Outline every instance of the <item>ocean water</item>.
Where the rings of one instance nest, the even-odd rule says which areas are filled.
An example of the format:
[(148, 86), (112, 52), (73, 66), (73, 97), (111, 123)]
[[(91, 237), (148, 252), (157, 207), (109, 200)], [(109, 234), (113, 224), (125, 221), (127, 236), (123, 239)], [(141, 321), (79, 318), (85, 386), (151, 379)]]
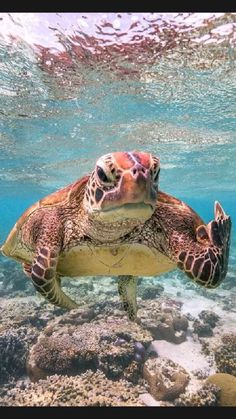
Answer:
[[(196, 14), (140, 14), (130, 13), (52, 14), (38, 13), (27, 15), (14, 13), (9, 15), (1, 14), (0, 33), (0, 244), (4, 242), (9, 232), (24, 210), (39, 199), (91, 172), (97, 159), (102, 155), (114, 151), (126, 151), (137, 150), (150, 152), (161, 158), (160, 189), (186, 202), (208, 223), (213, 217), (214, 201), (218, 200), (232, 220), (232, 233), (228, 273), (224, 282), (215, 290), (206, 291), (195, 285), (179, 270), (154, 278), (147, 278), (146, 283), (151, 288), (163, 286), (162, 303), (181, 301), (182, 313), (188, 315), (189, 326), (186, 339), (178, 346), (189, 344), (193, 350), (205, 344), (210, 347), (226, 333), (236, 334), (236, 226), (236, 120), (235, 13)], [(2, 337), (11, 324), (13, 336), (17, 328), (14, 316), (14, 303), (17, 317), (17, 304), (44, 304), (17, 263), (0, 255), (0, 286)], [(111, 298), (117, 299), (114, 279), (104, 277), (94, 281), (93, 290), (89, 301), (84, 293), (81, 305), (93, 302), (95, 307)], [(212, 310), (221, 318), (212, 335), (193, 334), (193, 323), (202, 310)], [(1, 394), (2, 405), (12, 398), (10, 392), (18, 380), (29, 380), (24, 364), (21, 371), (5, 373), (8, 367), (6, 363)], [(164, 355), (171, 360), (171, 346), (179, 345), (156, 335), (153, 340), (160, 358)], [(235, 377), (236, 369), (209, 365), (201, 357), (205, 378), (212, 372), (225, 372)], [(146, 385), (145, 404), (163, 405), (167, 402)], [(189, 362), (190, 383), (186, 391), (195, 392), (204, 382), (190, 374), (198, 368)], [(34, 324), (35, 340), (27, 341), (27, 360), (33, 344), (37, 345), (38, 334), (43, 332), (47, 324), (46, 319), (38, 329)], [(64, 311), (58, 313), (47, 304), (42, 307), (52, 323)], [(78, 376), (78, 370), (65, 369), (52, 372)], [(147, 300), (138, 294), (140, 307)], [(9, 324), (8, 302), (13, 313)], [(27, 397), (22, 395), (21, 404), (27, 404)], [(159, 299), (152, 295), (150, 305)], [(139, 286), (145, 291), (144, 278)], [(236, 352), (231, 352), (234, 365)], [(27, 326), (27, 311), (23, 323)], [(37, 398), (36, 405), (45, 402)], [(175, 404), (177, 396), (168, 403)], [(70, 287), (70, 281), (65, 279), (66, 286)], [(111, 399), (111, 404), (120, 403)]]

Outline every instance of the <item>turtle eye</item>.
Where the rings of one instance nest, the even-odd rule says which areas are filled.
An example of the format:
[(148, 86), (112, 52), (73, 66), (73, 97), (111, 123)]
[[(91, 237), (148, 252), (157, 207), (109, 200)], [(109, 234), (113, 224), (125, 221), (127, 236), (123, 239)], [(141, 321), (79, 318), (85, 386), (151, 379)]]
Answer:
[(105, 183), (108, 182), (109, 182), (109, 180), (103, 169), (99, 166), (97, 166), (97, 174), (100, 180)]

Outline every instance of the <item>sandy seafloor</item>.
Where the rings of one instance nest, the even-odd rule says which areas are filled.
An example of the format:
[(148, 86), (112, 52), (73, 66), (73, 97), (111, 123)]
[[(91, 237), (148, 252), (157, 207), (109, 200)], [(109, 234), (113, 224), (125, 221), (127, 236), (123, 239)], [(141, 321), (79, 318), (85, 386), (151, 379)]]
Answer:
[[(135, 406), (168, 406), (191, 405), (201, 406), (218, 405), (220, 398), (204, 388), (206, 379), (217, 372), (229, 373), (235, 376), (236, 307), (236, 289), (230, 285), (230, 277), (216, 290), (206, 290), (198, 287), (177, 271), (173, 271), (168, 277), (140, 278), (138, 286), (138, 324), (129, 321), (120, 304), (115, 277), (108, 278), (83, 278), (72, 280), (64, 279), (62, 283), (64, 288), (80, 305), (79, 309), (67, 312), (48, 303), (34, 291), (32, 284), (22, 273), (18, 265), (6, 260), (2, 265), (6, 267), (0, 274), (0, 373), (1, 386), (0, 395), (0, 406), (47, 405), (71, 406), (75, 405), (116, 406), (128, 405)], [(154, 368), (156, 381), (152, 383), (144, 371), (149, 362), (149, 372)], [(63, 386), (58, 390), (57, 379), (62, 383), (66, 376)], [(11, 279), (6, 281), (10, 267), (12, 270)], [(184, 375), (189, 378), (178, 381)], [(95, 384), (91, 379), (94, 374)], [(170, 391), (174, 387), (174, 394)]]

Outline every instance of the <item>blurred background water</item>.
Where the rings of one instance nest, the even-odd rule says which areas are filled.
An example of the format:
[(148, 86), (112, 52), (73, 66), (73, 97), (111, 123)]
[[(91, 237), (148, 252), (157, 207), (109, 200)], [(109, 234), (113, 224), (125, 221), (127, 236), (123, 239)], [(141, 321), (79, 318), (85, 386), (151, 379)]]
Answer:
[(13, 224), (28, 206), (43, 196), (90, 172), (99, 156), (110, 151), (139, 149), (158, 155), (161, 160), (160, 188), (186, 201), (208, 222), (212, 217), (214, 200), (219, 200), (233, 219), (233, 233), (230, 260), (231, 270), (235, 272), (235, 255), (236, 159), (235, 117), (236, 71), (235, 63), (236, 13), (27, 13), (1, 13), (0, 20), (0, 230), (0, 243), (4, 241)]

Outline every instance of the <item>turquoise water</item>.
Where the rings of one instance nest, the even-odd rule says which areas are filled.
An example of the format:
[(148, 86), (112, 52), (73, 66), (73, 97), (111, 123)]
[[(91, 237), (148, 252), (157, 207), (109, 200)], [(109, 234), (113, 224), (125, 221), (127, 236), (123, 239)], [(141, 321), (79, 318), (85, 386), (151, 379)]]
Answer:
[[(235, 15), (227, 14), (203, 17), (199, 14), (185, 14), (181, 17), (176, 14), (109, 14), (105, 17), (95, 13), (85, 18), (80, 14), (32, 14), (30, 20), (16, 13), (12, 17), (2, 14), (0, 33), (0, 243), (4, 242), (13, 225), (27, 208), (41, 198), (91, 172), (97, 159), (108, 152), (137, 150), (150, 152), (159, 157), (161, 162), (160, 189), (186, 202), (208, 223), (213, 219), (214, 201), (218, 200), (232, 220), (232, 235), (227, 278), (220, 286), (226, 300), (236, 296), (236, 119)], [(183, 304), (188, 304), (188, 280), (182, 272), (176, 271), (160, 276), (155, 284), (164, 284), (166, 295), (176, 295), (182, 282), (181, 295)], [(0, 283), (4, 279), (4, 287), (16, 275), (21, 284), (19, 298), (24, 298), (24, 283), (28, 280), (21, 271), (21, 266), (0, 255)], [(4, 299), (18, 298), (9, 287), (9, 294), (3, 292), (0, 297)], [(214, 294), (214, 290), (210, 292), (218, 307), (221, 294)], [(157, 26), (166, 29), (158, 39), (155, 31)], [(201, 289), (196, 286), (194, 290), (196, 299), (201, 296)], [(227, 326), (228, 318), (222, 317), (221, 324), (223, 328)], [(114, 25), (115, 32), (110, 31), (106, 19)], [(36, 296), (34, 288), (27, 295)], [(142, 37), (136, 43), (134, 36)]]

